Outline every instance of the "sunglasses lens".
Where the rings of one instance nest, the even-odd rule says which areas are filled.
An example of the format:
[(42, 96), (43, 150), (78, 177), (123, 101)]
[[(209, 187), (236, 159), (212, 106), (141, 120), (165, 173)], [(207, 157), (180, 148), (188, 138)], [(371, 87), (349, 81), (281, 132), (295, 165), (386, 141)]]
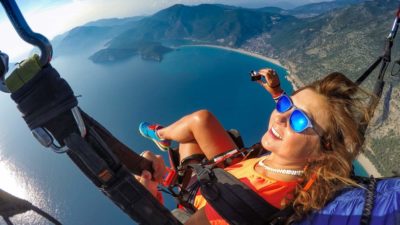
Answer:
[(293, 130), (298, 133), (304, 131), (308, 126), (309, 122), (309, 118), (301, 111), (296, 109), (296, 110), (293, 111), (290, 117), (290, 124)]
[(292, 103), (289, 97), (285, 95), (281, 96), (278, 100), (276, 105), (276, 109), (279, 113), (283, 113), (287, 111), (292, 107)]

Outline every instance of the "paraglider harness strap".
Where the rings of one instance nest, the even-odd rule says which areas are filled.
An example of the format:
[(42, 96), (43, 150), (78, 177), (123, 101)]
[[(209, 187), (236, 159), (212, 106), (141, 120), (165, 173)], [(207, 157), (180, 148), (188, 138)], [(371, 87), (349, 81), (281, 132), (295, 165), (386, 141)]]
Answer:
[(364, 196), (365, 201), (363, 211), (361, 216), (360, 225), (366, 225), (370, 224), (372, 213), (374, 207), (375, 193), (376, 186), (378, 181), (385, 178), (376, 178), (371, 175), (368, 179), (368, 177), (353, 176), (352, 179), (356, 181), (357, 183), (366, 187), (365, 190), (365, 198)]
[(251, 225), (266, 224), (281, 224), (287, 216), (293, 214), (293, 209), (290, 207), (281, 210), (271, 205), (246, 185), (229, 173), (220, 168), (215, 168), (211, 165), (190, 164), (187, 166), (191, 168), (195, 171), (202, 195), (207, 201), (229, 224), (235, 225), (239, 225), (247, 224)]
[(31, 210), (37, 213), (45, 218), (52, 223), (57, 225), (61, 225), (61, 223), (56, 219), (44, 211), (34, 205), (28, 201), (21, 199), (10, 194), (1, 189), (0, 190), (0, 214), (7, 223), (8, 224), (13, 224), (10, 220), (9, 218), (19, 214), (21, 214)]
[[(394, 21), (390, 32), (386, 39), (385, 44), (384, 51), (382, 55), (378, 57), (378, 59), (372, 64), (370, 66), (355, 82), (358, 86), (372, 73), (380, 63), (381, 65), (377, 79), (374, 85), (373, 92), (378, 98), (372, 98), (369, 104), (369, 108), (371, 115), (375, 111), (378, 101), (381, 97), (384, 86), (385, 85), (384, 78), (388, 65), (391, 61), (391, 51), (393, 46), (394, 40), (396, 36), (400, 22), (400, 5), (397, 11), (395, 20)], [(367, 127), (363, 127), (364, 131), (364, 133)]]
[(384, 74), (386, 70), (387, 65), (391, 60), (391, 50), (393, 46), (394, 40), (396, 36), (400, 22), (400, 5), (397, 10), (396, 16), (394, 21), (390, 32), (386, 39), (384, 49), (384, 51), (382, 55), (378, 57), (378, 59), (357, 79), (355, 83), (358, 85), (362, 83), (379, 64), (382, 60), (383, 62), (378, 79), (379, 80), (383, 80)]
[[(11, 97), (17, 104), (26, 122), (34, 135), (38, 135), (37, 129), (43, 131), (38, 139), (45, 147), (49, 147), (49, 140), (55, 139), (59, 144), (60, 149), (66, 149), (66, 153), (94, 184), (119, 207), (133, 219), (140, 224), (167, 224), (174, 225), (181, 224), (176, 218), (133, 177), (131, 173), (140, 174), (143, 169), (152, 171), (151, 162), (139, 156), (118, 140), (96, 121), (77, 107), (78, 103), (69, 85), (49, 63), (37, 73), (31, 76), (25, 72), (27, 63), (20, 66), (21, 73), (19, 75), (23, 81), (19, 88), (13, 89)], [(83, 126), (87, 132), (82, 133), (78, 120), (82, 122)], [(15, 77), (11, 75), (6, 81)], [(80, 119), (76, 118), (77, 114)]]
[[(83, 120), (77, 107), (78, 103), (71, 89), (65, 80), (61, 79), (58, 74), (49, 64), (42, 68), (39, 64), (39, 55), (35, 55), (19, 63), (18, 66), (5, 81), (7, 87), (12, 93), (11, 98), (18, 103), (19, 110), (23, 113), (23, 117), (37, 140), (46, 147), (51, 147), (55, 152), (60, 153), (66, 152), (68, 149), (62, 142), (57, 145), (53, 137), (48, 130), (41, 126), (59, 115), (70, 111), (74, 119), (74, 124), (76, 123), (78, 130), (82, 137), (85, 137), (86, 131)], [(35, 83), (35, 86), (30, 85)], [(56, 87), (60, 90), (55, 90)]]

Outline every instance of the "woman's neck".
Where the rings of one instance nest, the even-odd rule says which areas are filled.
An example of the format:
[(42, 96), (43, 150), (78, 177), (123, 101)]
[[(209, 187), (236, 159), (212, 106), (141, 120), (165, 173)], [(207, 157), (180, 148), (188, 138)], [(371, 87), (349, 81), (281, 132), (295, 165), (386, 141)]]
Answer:
[(266, 157), (266, 161), (264, 162), (268, 163), (269, 166), (276, 168), (286, 169), (297, 170), (302, 170), (307, 164), (307, 162), (306, 160), (307, 159), (295, 161), (286, 159), (288, 158), (282, 157), (273, 153), (271, 153)]
[[(271, 154), (266, 157), (267, 158), (262, 159), (262, 163), (256, 165), (255, 170), (256, 168), (256, 172), (273, 179), (283, 181), (292, 181), (300, 179), (301, 175), (297, 172), (294, 171), (302, 171), (307, 163), (300, 163), (290, 162), (284, 159), (282, 159), (276, 156), (271, 153)], [(297, 173), (297, 175), (293, 175), (293, 173)]]

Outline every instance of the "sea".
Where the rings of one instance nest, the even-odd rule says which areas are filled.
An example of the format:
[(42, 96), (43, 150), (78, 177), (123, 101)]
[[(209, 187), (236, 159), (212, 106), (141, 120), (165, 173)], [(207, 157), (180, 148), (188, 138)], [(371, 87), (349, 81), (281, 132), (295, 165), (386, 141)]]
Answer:
[[(276, 70), (280, 77), (282, 86), (288, 93), (292, 92), (292, 86), (285, 78), (287, 72), (284, 68), (259, 58), (224, 49), (195, 46), (185, 46), (168, 53), (161, 62), (145, 61), (137, 56), (121, 62), (108, 64), (95, 64), (89, 60), (90, 52), (80, 54), (59, 56), (53, 59), (52, 64), (69, 83), (78, 97), (80, 107), (103, 125), (125, 144), (138, 153), (144, 150), (150, 150), (167, 157), (165, 153), (158, 151), (154, 144), (140, 136), (137, 128), (141, 121), (155, 122), (166, 125), (191, 112), (202, 109), (208, 109), (218, 118), (227, 130), (233, 128), (240, 131), (246, 146), (259, 142), (267, 127), (269, 116), (274, 107), (274, 102), (270, 96), (259, 84), (250, 81), (249, 71), (268, 67)], [(65, 154), (58, 154), (44, 148), (34, 139), (16, 107), (7, 94), (0, 94), (0, 125), (0, 188), (17, 196), (25, 199), (59, 219), (63, 224), (80, 225), (136, 224), (96, 188), (71, 161)], [(46, 220), (34, 213), (29, 212), (10, 219), (16, 224), (49, 224)], [(359, 163), (354, 163), (358, 175), (368, 175)], [(167, 196), (166, 206), (172, 209), (175, 204)], [(0, 218), (0, 224), (5, 223)]]

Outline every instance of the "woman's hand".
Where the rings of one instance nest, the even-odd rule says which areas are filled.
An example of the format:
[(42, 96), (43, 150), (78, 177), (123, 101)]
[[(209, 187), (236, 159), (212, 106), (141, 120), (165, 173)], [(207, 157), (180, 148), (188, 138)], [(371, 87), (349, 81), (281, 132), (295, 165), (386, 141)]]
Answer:
[(134, 175), (136, 176), (134, 177), (145, 187), (149, 190), (149, 192), (161, 202), (162, 202), (162, 196), (160, 192), (158, 192), (157, 187), (163, 180), (163, 178), (166, 173), (166, 167), (163, 158), (159, 155), (155, 155), (151, 152), (149, 151), (145, 151), (140, 155), (143, 157), (151, 161), (154, 172), (152, 175), (148, 170), (143, 170), (141, 176)]
[(275, 98), (279, 96), (283, 93), (283, 91), (280, 86), (280, 82), (279, 77), (275, 70), (269, 69), (262, 69), (257, 73), (264, 77), (266, 82), (265, 83), (262, 79), (256, 81), (262, 86)]

